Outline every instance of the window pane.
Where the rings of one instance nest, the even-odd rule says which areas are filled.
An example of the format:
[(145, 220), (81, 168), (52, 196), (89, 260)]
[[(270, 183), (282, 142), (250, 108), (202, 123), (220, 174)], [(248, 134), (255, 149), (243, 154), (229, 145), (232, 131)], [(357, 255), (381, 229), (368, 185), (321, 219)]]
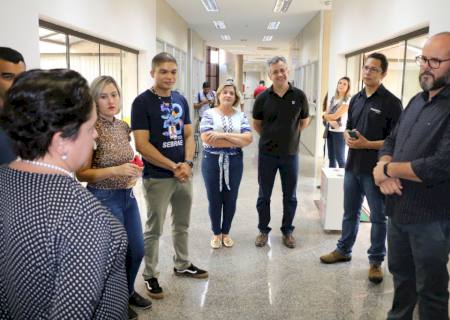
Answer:
[(99, 63), (99, 44), (83, 39), (73, 36), (69, 36), (70, 62), (70, 68), (77, 71), (85, 77), (90, 84), (97, 76), (98, 78), (100, 70)]
[(418, 81), (420, 67), (415, 63), (415, 57), (421, 54), (423, 46), (428, 37), (427, 35), (422, 35), (422, 36), (407, 40), (406, 63), (405, 78), (404, 82), (403, 105), (405, 107), (412, 97), (420, 91), (422, 90), (419, 84), (419, 79)]
[(119, 49), (104, 45), (100, 45), (100, 75), (107, 75), (113, 77), (118, 83), (120, 86), (121, 72), (121, 50)]
[(164, 52), (164, 42), (163, 42), (159, 40), (157, 40), (156, 43), (156, 47), (157, 53)]
[(131, 124), (130, 120), (131, 118), (131, 106), (133, 101), (138, 94), (138, 82), (137, 65), (138, 59), (137, 55), (126, 51), (122, 51), (122, 103), (122, 107), (121, 118), (129, 124)]
[(43, 28), (39, 28), (39, 34), (40, 40), (39, 44), (40, 48), (40, 66), (42, 69), (67, 68), (66, 49), (66, 35), (62, 33), (57, 32), (47, 29)]
[[(346, 74), (350, 79), (351, 85), (351, 89), (350, 93), (353, 95), (360, 91), (362, 89), (361, 70), (361, 56), (360, 54), (347, 58), (347, 69)], [(330, 99), (334, 94), (334, 92), (328, 94)]]
[(378, 52), (383, 54), (387, 57), (389, 64), (386, 77), (383, 79), (383, 83), (386, 88), (401, 100), (402, 94), (403, 72), (405, 41), (400, 42), (390, 46), (381, 48), (374, 51), (365, 53), (364, 62), (372, 52)]

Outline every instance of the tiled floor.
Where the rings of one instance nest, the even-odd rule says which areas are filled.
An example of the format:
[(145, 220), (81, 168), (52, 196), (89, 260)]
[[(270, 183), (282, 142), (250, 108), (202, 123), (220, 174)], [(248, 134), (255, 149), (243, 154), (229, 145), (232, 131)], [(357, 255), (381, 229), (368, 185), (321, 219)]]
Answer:
[[(300, 173), (297, 213), (294, 224), (296, 228), (294, 234), (297, 239), (298, 248), (288, 249), (282, 245), (280, 229), (282, 206), (281, 188), (278, 176), (272, 198), (272, 229), (269, 245), (263, 248), (255, 248), (254, 241), (257, 234), (257, 213), (255, 207), (258, 189), (256, 168), (257, 152), (257, 138), (252, 145), (245, 149), (243, 180), (241, 184), (236, 214), (230, 234), (237, 244), (232, 248), (211, 249), (209, 243), (212, 235), (207, 210), (206, 194), (198, 163), (195, 164), (194, 195), (190, 233), (190, 253), (192, 261), (197, 265), (208, 270), (210, 274), (209, 280), (181, 279), (173, 275), (170, 210), (168, 213), (164, 232), (160, 244), (160, 283), (167, 296), (162, 300), (153, 300), (153, 311), (139, 311), (139, 319), (292, 319), (349, 320), (353, 319), (370, 320), (384, 319), (391, 303), (393, 294), (392, 279), (385, 266), (386, 278), (380, 285), (371, 284), (367, 278), (368, 265), (367, 254), (370, 224), (364, 222), (361, 226), (351, 262), (334, 265), (324, 265), (319, 262), (319, 256), (334, 249), (339, 234), (326, 233), (322, 230), (317, 209), (312, 201), (319, 198), (319, 192), (314, 185), (313, 172), (313, 159), (301, 148)], [(137, 186), (136, 192), (142, 212), (143, 224), (145, 221), (145, 206), (141, 190), (142, 186)], [(138, 275), (135, 288), (145, 296), (145, 290), (142, 277)]]

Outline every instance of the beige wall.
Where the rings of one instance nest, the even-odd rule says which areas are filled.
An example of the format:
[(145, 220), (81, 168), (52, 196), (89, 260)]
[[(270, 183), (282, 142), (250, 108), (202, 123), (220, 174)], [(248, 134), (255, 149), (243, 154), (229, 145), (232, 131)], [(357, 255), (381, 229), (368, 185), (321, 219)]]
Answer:
[(163, 0), (156, 0), (156, 37), (171, 45), (176, 47), (182, 51), (187, 52), (188, 48), (188, 26), (184, 19), (168, 4)]
[(201, 38), (199, 34), (194, 31), (192, 31), (192, 54), (193, 58), (195, 58), (201, 61), (205, 61), (205, 41)]

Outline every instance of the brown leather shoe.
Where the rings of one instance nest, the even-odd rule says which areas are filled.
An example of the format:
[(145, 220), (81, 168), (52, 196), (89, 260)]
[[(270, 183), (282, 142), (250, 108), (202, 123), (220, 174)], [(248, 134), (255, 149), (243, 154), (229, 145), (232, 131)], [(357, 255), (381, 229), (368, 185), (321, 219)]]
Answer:
[(368, 276), (369, 280), (374, 283), (377, 284), (381, 283), (383, 280), (383, 272), (381, 266), (382, 265), (375, 265), (371, 264), (369, 269)]
[(268, 234), (266, 233), (262, 233), (262, 232), (256, 237), (255, 244), (258, 247), (264, 247), (266, 244), (268, 240)]
[(351, 260), (351, 256), (345, 256), (340, 253), (336, 250), (334, 250), (334, 251), (328, 254), (324, 255), (320, 257), (321, 262), (327, 264), (331, 264), (339, 262), (346, 262)]
[(295, 248), (296, 246), (296, 241), (293, 235), (291, 234), (286, 234), (288, 235), (283, 235), (283, 237), (282, 237), (284, 245), (289, 248)]

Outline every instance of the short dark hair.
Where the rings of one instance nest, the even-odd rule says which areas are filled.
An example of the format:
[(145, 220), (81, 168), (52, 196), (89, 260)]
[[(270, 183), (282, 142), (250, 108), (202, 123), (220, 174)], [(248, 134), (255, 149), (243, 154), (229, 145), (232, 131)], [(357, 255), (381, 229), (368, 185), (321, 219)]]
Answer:
[(163, 63), (168, 62), (172, 62), (176, 64), (177, 66), (177, 62), (174, 56), (166, 52), (161, 52), (153, 57), (152, 62), (152, 68), (153, 70), (158, 66)]
[(89, 119), (93, 106), (93, 102), (89, 90), (88, 82), (76, 71), (65, 69), (42, 70), (36, 69), (19, 74), (7, 94), (3, 111), (0, 116), (0, 125), (10, 136), (16, 153), (23, 159), (32, 160), (44, 156), (47, 152), (55, 133), (60, 132), (63, 138), (76, 139), (80, 126)]
[(205, 81), (202, 86), (203, 89), (208, 88), (210, 88), (211, 87), (209, 82), (207, 81)]
[(387, 71), (388, 67), (388, 61), (385, 55), (381, 53), (375, 52), (369, 55), (366, 60), (370, 58), (379, 60), (381, 64), (382, 73), (384, 74)]
[(260, 80), (259, 83), (261, 85), (265, 85), (265, 81), (264, 80)]
[(21, 53), (11, 48), (7, 47), (0, 47), (0, 60), (3, 60), (16, 64), (20, 63), (18, 62), (22, 62), (25, 64), (24, 58), (23, 57)]

